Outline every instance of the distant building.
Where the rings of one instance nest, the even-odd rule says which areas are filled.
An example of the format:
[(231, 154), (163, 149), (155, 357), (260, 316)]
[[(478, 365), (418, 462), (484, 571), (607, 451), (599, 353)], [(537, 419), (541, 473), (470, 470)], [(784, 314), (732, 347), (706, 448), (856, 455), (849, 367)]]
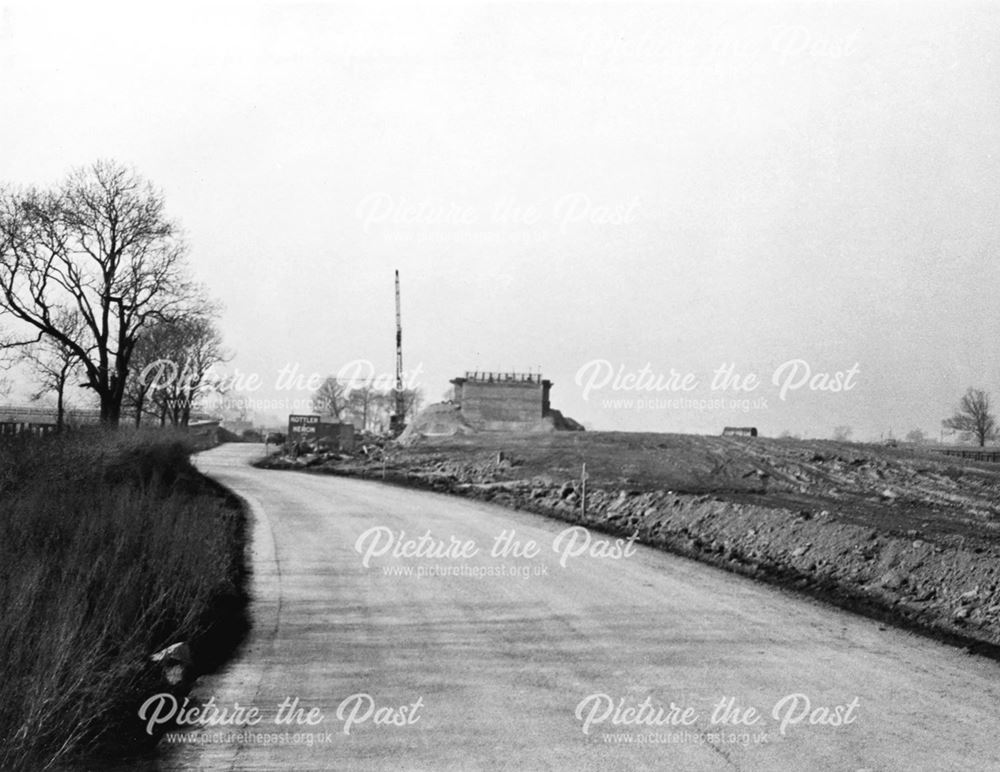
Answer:
[(189, 422), (187, 429), (189, 435), (192, 441), (197, 445), (204, 448), (213, 447), (219, 443), (219, 437), (220, 421), (209, 419), (207, 420), (193, 420)]
[[(0, 435), (10, 435), (26, 433), (36, 435), (48, 434), (56, 429), (57, 421), (57, 410), (51, 407), (31, 406), (3, 405), (0, 408)], [(70, 426), (100, 423), (100, 410), (66, 409), (64, 416), (65, 425)]]
[(233, 419), (226, 418), (221, 421), (221, 428), (238, 436), (242, 436), (246, 432), (253, 430), (254, 428), (253, 422), (245, 420)]
[(757, 437), (758, 435), (757, 427), (725, 427), (721, 436), (736, 436)]
[[(12, 435), (21, 434), (44, 435), (54, 432), (57, 426), (57, 409), (52, 407), (0, 405), (0, 435)], [(199, 412), (194, 412), (190, 417), (187, 428), (191, 434), (208, 445), (213, 445), (218, 443), (219, 419)], [(72, 428), (100, 424), (100, 409), (85, 409), (71, 408), (64, 412), (64, 423), (66, 427)], [(159, 426), (159, 422), (143, 423), (143, 425)], [(123, 415), (121, 423), (125, 424), (126, 420)]]
[(529, 373), (511, 373), (473, 371), (451, 381), (454, 387), (454, 400), (462, 416), (474, 428), (481, 431), (530, 431), (538, 428), (541, 421), (551, 414), (550, 395), (552, 381), (542, 379), (541, 374)]

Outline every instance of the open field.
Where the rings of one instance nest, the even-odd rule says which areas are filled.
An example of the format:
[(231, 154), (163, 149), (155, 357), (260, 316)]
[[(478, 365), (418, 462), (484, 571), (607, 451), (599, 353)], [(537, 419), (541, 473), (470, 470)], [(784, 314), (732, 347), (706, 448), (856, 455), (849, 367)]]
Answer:
[(190, 450), (182, 436), (159, 433), (105, 433), (94, 430), (65, 437), (7, 438), (0, 445), (0, 677), (4, 697), (0, 707), (0, 769), (43, 769), (90, 752), (121, 753), (149, 740), (140, 735), (136, 707), (148, 695), (166, 689), (162, 671), (150, 663), (150, 655), (177, 641), (190, 643), (196, 672), (215, 668), (232, 650), (246, 629), (243, 552), (243, 513), (233, 498), (195, 472), (188, 460)]
[[(502, 452), (511, 460), (500, 469), (487, 470), (493, 481), (548, 477), (559, 482), (578, 478), (585, 462), (590, 483), (597, 488), (624, 488), (637, 491), (669, 490), (684, 494), (708, 494), (755, 505), (832, 511), (838, 521), (876, 527), (888, 533), (916, 532), (923, 540), (953, 543), (959, 538), (969, 544), (997, 544), (1000, 539), (1000, 466), (945, 457), (928, 450), (815, 440), (727, 438), (695, 435), (591, 433), (508, 436), (486, 434), (429, 442), (392, 453), (393, 463), (441, 464), (441, 471), (475, 476), (475, 470)], [(475, 461), (454, 466), (458, 459), (471, 459)]]
[[(939, 456), (930, 451), (827, 441), (613, 433), (558, 433), (546, 435), (479, 435), (422, 442), (414, 446), (371, 453), (371, 459), (303, 457), (292, 465), (319, 471), (385, 478), (483, 498), (624, 534), (636, 533), (641, 541), (823, 597), (844, 606), (961, 641), (981, 644), (994, 654), (1000, 641), (1000, 467)], [(580, 474), (585, 462), (588, 476), (587, 513), (582, 512)]]

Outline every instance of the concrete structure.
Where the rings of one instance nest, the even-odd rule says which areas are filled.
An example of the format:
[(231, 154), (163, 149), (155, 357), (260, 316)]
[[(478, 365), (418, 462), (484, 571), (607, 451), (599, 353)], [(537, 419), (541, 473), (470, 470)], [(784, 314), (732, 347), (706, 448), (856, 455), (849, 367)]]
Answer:
[(504, 373), (475, 371), (450, 381), (454, 386), (454, 399), (462, 416), (471, 426), (480, 431), (528, 431), (536, 429), (540, 423), (551, 411), (550, 401), (551, 381), (542, 379), (540, 373)]
[(758, 437), (758, 432), (756, 427), (725, 427), (721, 436), (735, 436)]
[(216, 419), (210, 419), (206, 420), (193, 420), (188, 423), (187, 431), (192, 441), (200, 448), (204, 448), (215, 447), (219, 442), (219, 435), (220, 421)]

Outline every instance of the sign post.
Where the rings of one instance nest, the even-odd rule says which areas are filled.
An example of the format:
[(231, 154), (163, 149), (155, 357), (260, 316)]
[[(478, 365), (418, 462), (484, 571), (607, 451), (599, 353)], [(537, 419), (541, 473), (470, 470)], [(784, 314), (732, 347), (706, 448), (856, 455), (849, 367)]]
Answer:
[(320, 416), (316, 415), (290, 415), (288, 423), (288, 438), (289, 442), (302, 442), (315, 440), (320, 421)]

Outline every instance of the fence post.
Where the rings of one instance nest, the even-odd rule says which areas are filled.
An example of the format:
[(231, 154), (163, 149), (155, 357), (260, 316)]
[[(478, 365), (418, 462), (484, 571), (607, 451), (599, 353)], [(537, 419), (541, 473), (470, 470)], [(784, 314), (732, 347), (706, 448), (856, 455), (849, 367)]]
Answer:
[(586, 505), (587, 483), (586, 463), (583, 461), (581, 476), (581, 503), (582, 511), (581, 515), (582, 519), (586, 519), (586, 511), (587, 513)]

